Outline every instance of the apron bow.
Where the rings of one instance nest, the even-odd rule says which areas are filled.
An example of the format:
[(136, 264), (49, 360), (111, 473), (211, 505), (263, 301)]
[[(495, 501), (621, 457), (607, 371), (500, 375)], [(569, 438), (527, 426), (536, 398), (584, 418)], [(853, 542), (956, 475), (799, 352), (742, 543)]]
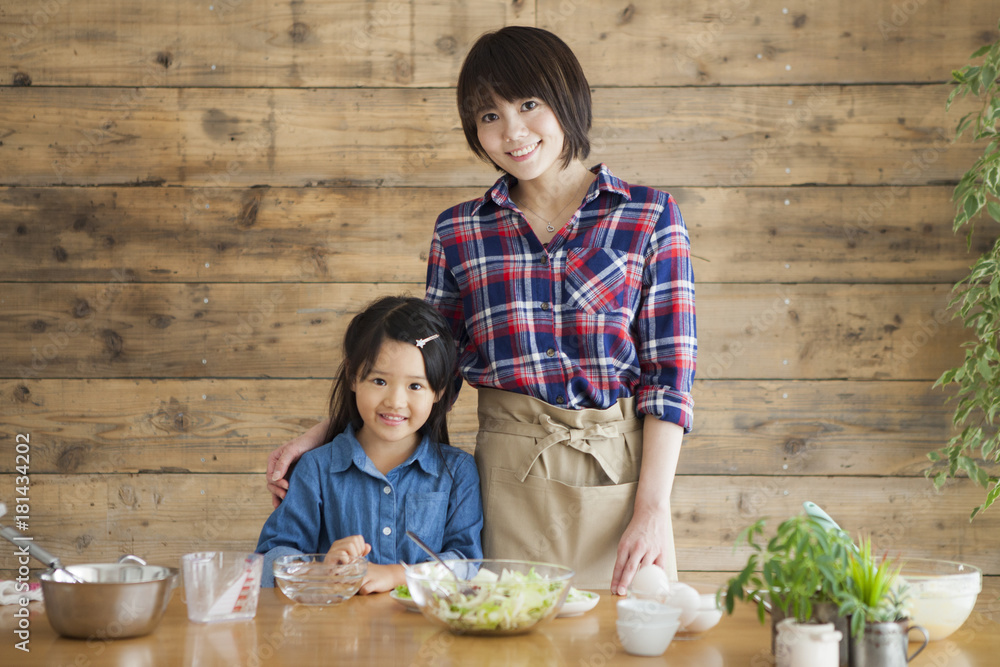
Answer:
[(550, 416), (542, 414), (539, 423), (549, 434), (538, 440), (530, 458), (516, 473), (519, 480), (523, 483), (534, 463), (544, 451), (557, 444), (564, 444), (586, 454), (593, 456), (612, 483), (618, 484), (622, 473), (622, 462), (619, 457), (614, 461), (609, 458), (599, 445), (619, 437), (619, 430), (616, 423), (604, 424), (593, 424), (581, 429), (574, 429), (552, 420)]

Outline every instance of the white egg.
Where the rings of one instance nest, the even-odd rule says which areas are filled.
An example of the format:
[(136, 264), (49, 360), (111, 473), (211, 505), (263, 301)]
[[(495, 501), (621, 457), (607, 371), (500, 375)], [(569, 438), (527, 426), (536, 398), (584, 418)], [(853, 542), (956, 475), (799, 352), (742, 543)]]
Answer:
[(632, 589), (645, 595), (656, 597), (664, 597), (669, 594), (670, 582), (665, 572), (661, 567), (654, 565), (646, 565), (639, 568), (634, 577), (631, 584)]
[(681, 612), (680, 621), (682, 629), (689, 625), (697, 617), (700, 600), (700, 595), (696, 589), (686, 584), (679, 582), (674, 582), (670, 584), (669, 594), (666, 601), (669, 605), (681, 608)]

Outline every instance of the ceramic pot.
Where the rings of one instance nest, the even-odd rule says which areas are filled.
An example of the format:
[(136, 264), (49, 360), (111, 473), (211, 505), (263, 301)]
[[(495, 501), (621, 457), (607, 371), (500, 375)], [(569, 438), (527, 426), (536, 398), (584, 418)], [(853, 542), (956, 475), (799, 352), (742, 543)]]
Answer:
[(777, 635), (775, 653), (776, 667), (839, 667), (839, 650), (842, 634), (835, 630), (832, 623), (801, 623), (791, 618), (787, 618), (777, 623)]
[[(850, 662), (848, 641), (849, 629), (849, 623), (848, 618), (838, 615), (838, 606), (834, 603), (819, 603), (813, 605), (812, 621), (820, 623), (832, 623), (836, 631), (840, 632), (841, 636), (838, 651), (838, 667), (848, 667)], [(786, 618), (784, 612), (776, 605), (772, 604), (769, 609), (772, 621), (772, 652), (776, 651), (777, 624)]]

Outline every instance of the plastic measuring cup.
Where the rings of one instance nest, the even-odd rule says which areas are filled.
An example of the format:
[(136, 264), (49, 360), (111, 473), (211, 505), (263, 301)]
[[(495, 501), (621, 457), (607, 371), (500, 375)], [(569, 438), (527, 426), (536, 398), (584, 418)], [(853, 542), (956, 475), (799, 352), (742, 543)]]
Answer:
[(188, 611), (189, 620), (200, 623), (248, 619), (255, 617), (259, 596), (263, 562), (262, 554), (237, 552), (197, 552), (184, 555), (181, 559), (184, 583), (184, 596)]

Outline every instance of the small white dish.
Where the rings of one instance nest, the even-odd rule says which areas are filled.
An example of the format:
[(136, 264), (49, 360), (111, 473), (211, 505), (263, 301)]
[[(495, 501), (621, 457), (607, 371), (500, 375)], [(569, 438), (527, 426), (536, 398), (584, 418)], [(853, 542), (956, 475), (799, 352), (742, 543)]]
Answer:
[(414, 600), (408, 597), (402, 597), (393, 589), (390, 593), (390, 597), (405, 608), (408, 611), (419, 613), (419, 608)]
[(667, 623), (644, 623), (626, 622), (619, 620), (616, 624), (617, 634), (626, 652), (633, 655), (652, 657), (662, 655), (666, 650), (680, 626), (678, 621)]
[[(567, 596), (567, 600), (563, 605), (557, 617), (557, 618), (578, 616), (594, 608), (598, 603), (600, 599), (599, 594), (587, 591), (583, 591), (573, 588), (571, 588)], [(575, 599), (570, 600), (571, 597)]]
[(618, 620), (625, 623), (642, 624), (649, 624), (680, 623), (682, 610), (680, 608), (654, 601), (630, 598), (617, 601)]

